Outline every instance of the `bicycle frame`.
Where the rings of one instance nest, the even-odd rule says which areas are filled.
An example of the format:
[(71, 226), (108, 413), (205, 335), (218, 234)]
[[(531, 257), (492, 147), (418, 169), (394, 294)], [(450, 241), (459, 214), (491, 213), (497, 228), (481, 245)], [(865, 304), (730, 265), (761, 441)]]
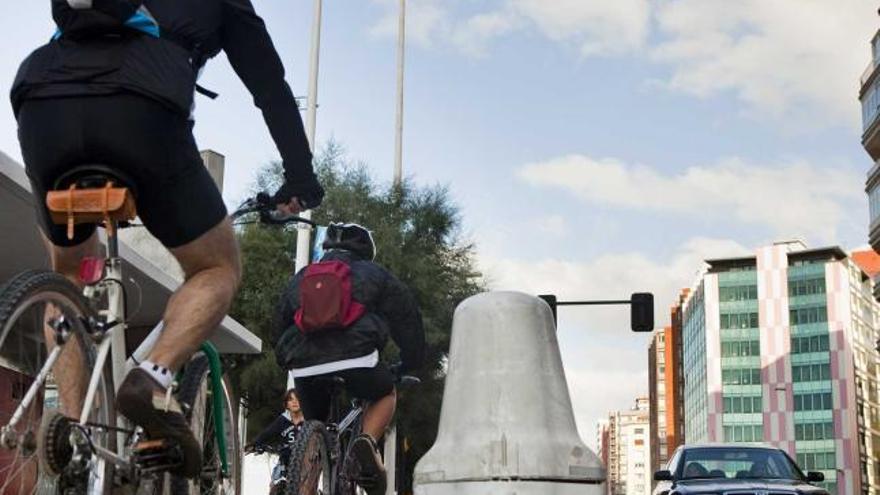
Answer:
[[(155, 326), (129, 359), (125, 359), (126, 342), (125, 337), (126, 322), (124, 293), (122, 274), (122, 262), (118, 250), (118, 237), (108, 233), (104, 277), (96, 284), (88, 286), (83, 291), (85, 298), (92, 299), (106, 293), (108, 307), (98, 312), (108, 326), (93, 333), (97, 346), (97, 354), (94, 368), (91, 374), (79, 423), (83, 427), (87, 427), (89, 414), (92, 409), (107, 359), (111, 358), (112, 373), (115, 387), (119, 387), (127, 373), (148, 356), (158, 340), (164, 326), (161, 321)], [(214, 432), (218, 445), (223, 475), (229, 474), (226, 446), (222, 385), (222, 370), (218, 350), (208, 341), (202, 343), (201, 350), (208, 358), (210, 382), (215, 413)], [(66, 344), (66, 340), (53, 348), (45, 363), (4, 429), (9, 431), (16, 425), (39, 391)], [(95, 445), (95, 455), (120, 466), (131, 467), (125, 453), (125, 431), (117, 431), (117, 451), (113, 452)], [(117, 426), (129, 423), (123, 416), (117, 416)], [(118, 227), (114, 225), (112, 231), (116, 231)]]

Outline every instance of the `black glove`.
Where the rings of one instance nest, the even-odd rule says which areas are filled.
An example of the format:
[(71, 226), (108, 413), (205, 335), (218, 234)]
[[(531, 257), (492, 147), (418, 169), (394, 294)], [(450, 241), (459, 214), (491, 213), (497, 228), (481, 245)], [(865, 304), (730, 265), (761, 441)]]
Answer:
[(315, 208), (321, 204), (325, 193), (323, 188), (318, 181), (316, 177), (312, 175), (311, 179), (305, 182), (293, 182), (287, 179), (278, 190), (273, 197), (273, 201), (277, 204), (287, 203), (294, 197), (298, 198), (301, 206), (305, 209), (311, 209)]

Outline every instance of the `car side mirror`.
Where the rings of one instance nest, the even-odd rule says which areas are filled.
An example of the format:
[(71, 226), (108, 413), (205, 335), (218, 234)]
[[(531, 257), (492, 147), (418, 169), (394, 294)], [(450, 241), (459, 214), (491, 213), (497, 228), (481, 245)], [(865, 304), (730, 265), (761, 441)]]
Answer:
[(653, 294), (649, 293), (633, 293), (630, 300), (631, 312), (631, 329), (635, 332), (650, 332), (654, 331), (654, 301)]
[(810, 482), (823, 482), (825, 479), (824, 474), (821, 472), (813, 471), (809, 471), (807, 474), (807, 481)]
[(653, 478), (656, 481), (669, 481), (673, 480), (672, 473), (668, 470), (659, 470), (654, 473)]

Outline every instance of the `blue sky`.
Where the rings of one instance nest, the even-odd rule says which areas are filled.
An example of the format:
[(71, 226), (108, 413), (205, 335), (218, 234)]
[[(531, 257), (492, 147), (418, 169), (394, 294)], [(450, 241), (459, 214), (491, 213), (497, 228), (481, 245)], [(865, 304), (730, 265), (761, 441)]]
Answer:
[[(421, 184), (447, 184), (461, 208), (466, 235), (477, 244), (478, 261), (495, 287), (538, 293), (551, 291), (568, 298), (619, 297), (641, 289), (655, 291), (659, 325), (678, 288), (690, 285), (702, 259), (743, 252), (776, 239), (798, 237), (813, 245), (838, 244), (851, 249), (867, 243), (867, 202), (861, 188), (871, 161), (859, 145), (858, 78), (870, 58), (869, 39), (880, 24), (872, 1), (748, 0), (618, 0), (614, 2), (515, 0), (462, 1), (408, 0), (404, 157), (405, 173)], [(324, 2), (317, 128), (318, 145), (333, 137), (347, 148), (350, 159), (365, 161), (383, 181), (391, 180), (395, 88), (396, 0)], [(595, 420), (609, 410), (629, 407), (635, 395), (647, 393), (646, 337), (629, 333), (624, 311), (571, 309), (561, 312), (560, 341), (581, 434), (592, 444)], [(200, 82), (222, 94), (217, 101), (198, 99), (196, 134), (200, 146), (227, 155), (226, 200), (231, 206), (241, 199), (257, 166), (278, 156), (252, 101), (221, 55), (210, 63)], [(297, 95), (306, 94), (312, 0), (253, 0), (268, 25)], [(0, 28), (8, 36), (0, 56), (0, 93), (6, 95), (18, 62), (52, 32), (48, 1), (3, 6)], [(11, 111), (0, 112), (0, 150), (20, 159)]]

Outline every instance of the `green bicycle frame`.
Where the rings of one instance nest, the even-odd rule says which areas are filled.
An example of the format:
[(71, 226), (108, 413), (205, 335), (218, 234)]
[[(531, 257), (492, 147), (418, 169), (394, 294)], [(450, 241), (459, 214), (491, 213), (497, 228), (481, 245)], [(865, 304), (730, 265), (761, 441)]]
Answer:
[[(229, 475), (225, 433), (225, 411), (223, 404), (222, 368), (220, 360), (219, 353), (214, 345), (206, 341), (201, 345), (200, 349), (204, 353), (208, 360), (209, 369), (210, 385), (212, 393), (212, 407), (215, 412), (214, 433), (216, 439), (220, 457), (222, 474), (225, 476)], [(178, 383), (182, 380), (185, 370), (181, 369), (176, 376)]]
[(210, 382), (212, 392), (213, 406), (215, 419), (214, 424), (214, 432), (219, 452), (222, 472), (224, 476), (228, 476), (229, 472), (226, 446), (225, 429), (225, 409), (223, 403), (223, 397), (222, 370), (219, 353), (214, 345), (209, 342), (204, 342), (201, 346), (201, 350), (208, 358)]

